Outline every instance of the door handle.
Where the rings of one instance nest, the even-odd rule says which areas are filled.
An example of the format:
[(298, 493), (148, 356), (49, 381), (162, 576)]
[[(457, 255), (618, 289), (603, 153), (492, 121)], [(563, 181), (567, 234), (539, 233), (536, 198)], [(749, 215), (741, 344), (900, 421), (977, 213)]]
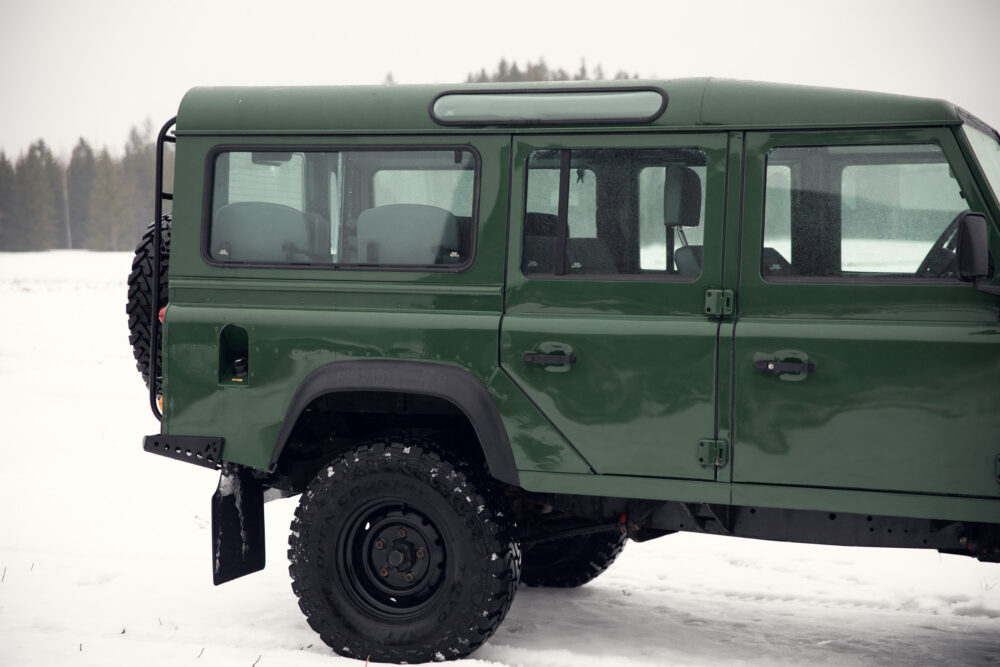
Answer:
[(576, 354), (546, 354), (530, 352), (523, 352), (521, 358), (525, 363), (541, 365), (567, 365), (574, 364), (577, 359)]
[(811, 362), (789, 362), (764, 359), (766, 360), (758, 360), (754, 362), (755, 369), (759, 371), (778, 373), (792, 373), (807, 374), (815, 371), (815, 365)]

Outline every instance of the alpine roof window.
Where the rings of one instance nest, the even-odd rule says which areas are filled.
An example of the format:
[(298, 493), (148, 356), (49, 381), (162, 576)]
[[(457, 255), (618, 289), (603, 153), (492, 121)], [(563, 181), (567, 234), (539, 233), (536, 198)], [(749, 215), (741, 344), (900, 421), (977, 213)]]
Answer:
[(271, 149), (219, 151), (214, 157), (214, 181), (208, 231), (208, 254), (211, 261), (228, 265), (324, 265), (338, 268), (439, 269), (461, 269), (470, 263), (476, 210), (478, 160), (472, 150), (460, 148), (353, 150), (336, 151)]

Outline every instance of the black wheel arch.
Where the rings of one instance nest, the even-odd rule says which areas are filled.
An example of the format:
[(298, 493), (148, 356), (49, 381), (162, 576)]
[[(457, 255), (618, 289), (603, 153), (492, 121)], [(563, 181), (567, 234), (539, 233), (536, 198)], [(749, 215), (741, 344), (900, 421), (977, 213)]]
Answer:
[(332, 362), (316, 368), (299, 385), (287, 409), (278, 434), (269, 467), (274, 470), (295, 426), (306, 407), (317, 398), (332, 393), (363, 391), (383, 391), (431, 396), (450, 402), (467, 417), (475, 432), (487, 464), (489, 476), (507, 484), (519, 486), (519, 478), (510, 442), (499, 413), (484, 384), (470, 372), (454, 366), (422, 361), (366, 360)]

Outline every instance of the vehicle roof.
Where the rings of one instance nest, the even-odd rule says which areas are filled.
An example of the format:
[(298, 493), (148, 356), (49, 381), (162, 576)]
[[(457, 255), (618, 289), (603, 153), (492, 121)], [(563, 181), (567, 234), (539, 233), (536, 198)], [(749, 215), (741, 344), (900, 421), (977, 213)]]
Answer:
[[(550, 82), (503, 84), (263, 87), (201, 87), (190, 90), (182, 100), (178, 113), (177, 134), (248, 135), (411, 133), (461, 133), (582, 130), (602, 132), (614, 127), (632, 130), (790, 128), (912, 126), (962, 123), (958, 107), (946, 101), (873, 92), (712, 78), (668, 80), (626, 80), (591, 82)], [(665, 91), (669, 100), (666, 109), (655, 121), (639, 123), (552, 125), (443, 126), (433, 121), (428, 110), (435, 97), (446, 91), (536, 91), (573, 89), (590, 90), (652, 87)]]

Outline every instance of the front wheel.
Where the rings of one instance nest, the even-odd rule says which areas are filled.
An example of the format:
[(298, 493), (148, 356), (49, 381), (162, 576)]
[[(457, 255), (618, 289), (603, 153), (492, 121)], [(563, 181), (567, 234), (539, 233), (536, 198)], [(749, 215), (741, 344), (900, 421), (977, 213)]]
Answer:
[(520, 552), (504, 513), (503, 497), (491, 480), (471, 469), (458, 468), (424, 443), (376, 440), (335, 460), (320, 471), (303, 494), (292, 523), (289, 554), (293, 588), (310, 625), (338, 654), (381, 662), (422, 662), (463, 657), (476, 649), (492, 635), (508, 611), (519, 580)]

